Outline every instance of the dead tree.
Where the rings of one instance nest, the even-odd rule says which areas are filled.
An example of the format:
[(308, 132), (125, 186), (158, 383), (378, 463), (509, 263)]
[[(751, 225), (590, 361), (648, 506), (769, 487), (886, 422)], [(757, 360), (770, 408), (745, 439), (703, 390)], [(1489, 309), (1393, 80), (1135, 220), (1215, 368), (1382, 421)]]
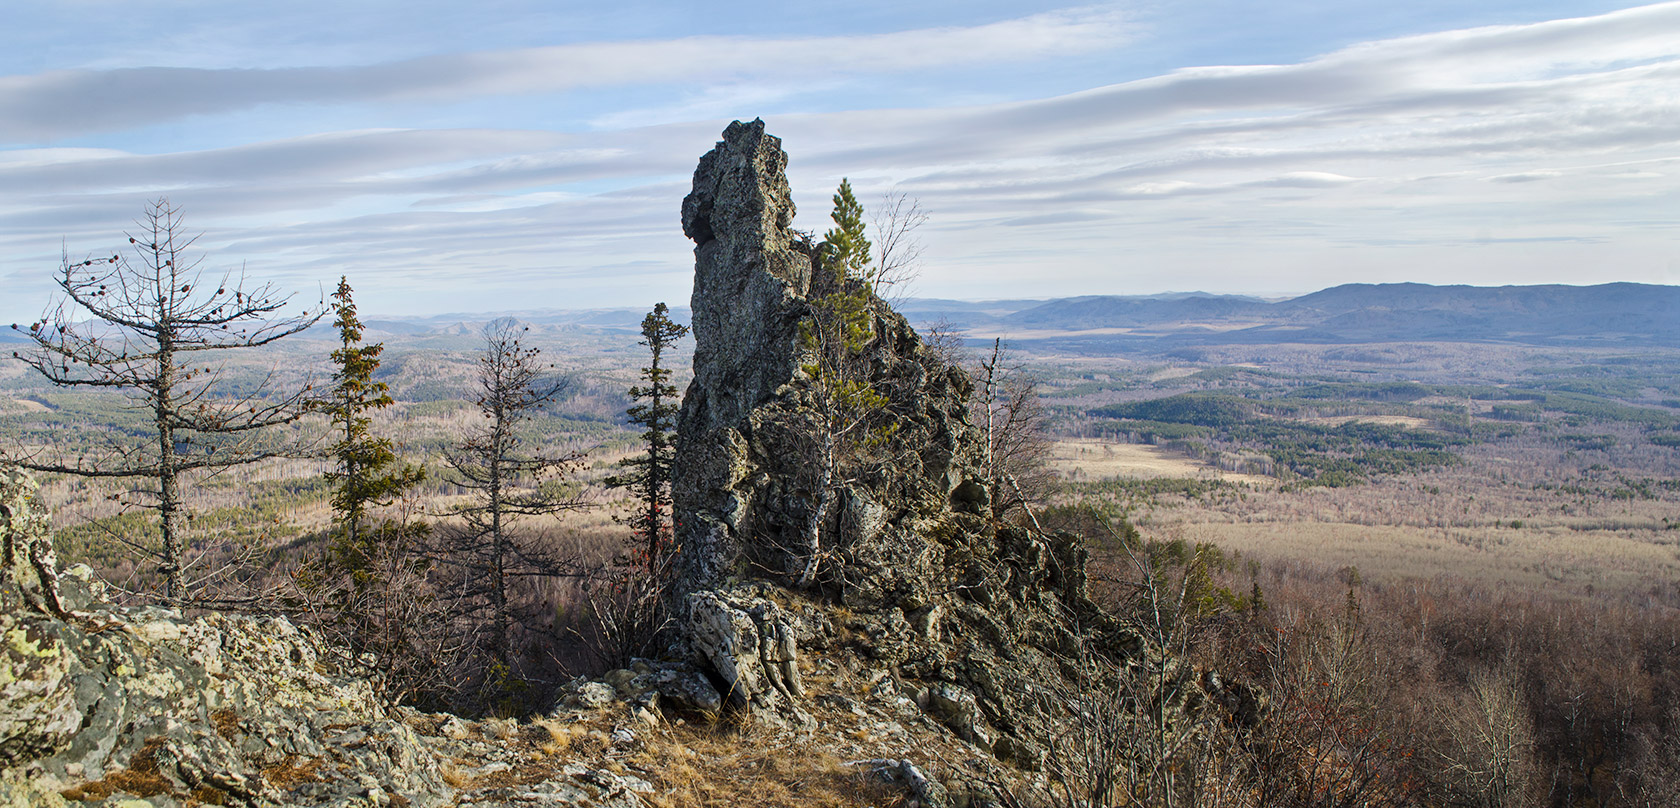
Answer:
[(554, 453), (528, 450), (523, 428), (541, 410), (559, 401), (569, 389), (569, 380), (551, 375), (552, 366), (539, 361), (540, 350), (521, 343), (525, 330), (508, 321), (499, 321), (485, 328), (485, 346), (479, 358), (476, 401), (484, 425), (444, 455), (470, 493), (469, 500), (454, 509), (463, 521), (445, 561), (460, 570), (463, 595), (481, 604), (477, 613), (489, 612), (490, 631), (487, 643), (490, 660), (505, 670), (510, 658), (512, 621), (509, 597), (512, 581), (518, 577), (565, 574), (570, 565), (517, 536), (511, 524), (519, 518), (582, 509), (586, 504), (576, 490), (558, 484), (584, 460), (581, 452)]
[(303, 415), (307, 386), (284, 390), (271, 372), (259, 382), (232, 393), (223, 378), (225, 367), (212, 361), (219, 351), (263, 346), (314, 325), (325, 308), (282, 317), (290, 296), (270, 284), (253, 284), (241, 273), (203, 270), (203, 257), (191, 249), (199, 236), (186, 234), (179, 209), (162, 198), (150, 204), (128, 239), (132, 253), (72, 262), (66, 254), (56, 280), (65, 297), (25, 330), (35, 347), (17, 355), (54, 384), (67, 387), (111, 388), (124, 392), (131, 408), (145, 413), (155, 434), (142, 443), (114, 439), (108, 447), (87, 454), (43, 448), (14, 450), (13, 462), (32, 470), (88, 477), (138, 479), (142, 486), (132, 492), (158, 511), (161, 537), (157, 548), (130, 541), (132, 548), (155, 559), (168, 601), (182, 601), (190, 589), (187, 573), (196, 560), (186, 558), (186, 509), (183, 486), (192, 474), (257, 462), (284, 454), (285, 448), (260, 441), (260, 430), (293, 422)]

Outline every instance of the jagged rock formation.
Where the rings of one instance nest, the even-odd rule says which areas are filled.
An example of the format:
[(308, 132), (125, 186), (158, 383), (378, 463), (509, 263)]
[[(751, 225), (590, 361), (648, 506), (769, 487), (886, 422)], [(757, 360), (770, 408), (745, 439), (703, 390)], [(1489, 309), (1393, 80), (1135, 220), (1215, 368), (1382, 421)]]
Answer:
[[(626, 779), (580, 766), (544, 768), (535, 784), (488, 782), (474, 789), (456, 762), (495, 754), (458, 720), (452, 733), (439, 730), (449, 719), (382, 704), (370, 680), (345, 669), (312, 635), (283, 618), (216, 614), (186, 620), (177, 610), (154, 607), (124, 608), (101, 602), (103, 587), (84, 566), (58, 574), (44, 548), (50, 548), (46, 515), (34, 498), (36, 484), (22, 472), (0, 470), (0, 542), (7, 552), (0, 586), (0, 807), (49, 808), (76, 804), (124, 806), (359, 806), (526, 805), (634, 808), (643, 804)], [(506, 757), (515, 745), (496, 743)]]
[(696, 272), (691, 306), (695, 377), (685, 396), (679, 423), (679, 458), (672, 489), (681, 518), (678, 596), (705, 588), (745, 570), (751, 548), (740, 538), (766, 528), (765, 511), (798, 506), (796, 502), (770, 502), (783, 493), (773, 488), (778, 483), (759, 473), (744, 435), (761, 422), (753, 413), (791, 379), (798, 365), (796, 338), (812, 276), (811, 244), (789, 229), (795, 210), (785, 175), (786, 157), (775, 138), (765, 134), (762, 121), (731, 124), (719, 146), (700, 160), (691, 192), (682, 203), (683, 232), (696, 242)]
[(1052, 719), (1049, 694), (1073, 676), (1083, 644), (1122, 642), (1111, 621), (1085, 597), (1084, 552), (1071, 536), (1047, 536), (989, 518), (977, 469), (982, 437), (968, 418), (971, 385), (967, 375), (927, 349), (905, 319), (871, 297), (871, 338), (863, 352), (872, 386), (886, 394), (896, 431), (878, 462), (851, 471), (823, 545), (832, 550), (822, 594), (813, 599), (788, 589), (791, 571), (803, 567), (804, 533), (820, 484), (802, 442), (817, 420), (798, 333), (832, 276), (813, 270), (813, 245), (790, 226), (794, 215), (780, 142), (756, 122), (731, 124), (714, 150), (701, 158), (683, 208), (683, 230), (696, 241), (694, 377), (681, 412), (674, 493), (681, 551), (672, 603), (684, 616), (690, 653), (715, 675), (734, 703), (772, 721), (799, 720), (798, 651), (850, 647), (906, 698), (973, 745), (1028, 766), (1037, 765)]

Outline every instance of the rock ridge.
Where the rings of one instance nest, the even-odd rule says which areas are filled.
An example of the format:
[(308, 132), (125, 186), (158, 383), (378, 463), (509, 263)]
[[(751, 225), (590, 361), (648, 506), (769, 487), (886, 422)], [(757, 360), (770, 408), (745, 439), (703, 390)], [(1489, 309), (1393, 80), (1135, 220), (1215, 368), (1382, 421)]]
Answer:
[(928, 348), (907, 321), (872, 293), (868, 298), (869, 337), (860, 354), (871, 386), (883, 393), (896, 430), (878, 459), (850, 470), (840, 495), (820, 587), (807, 592), (794, 588), (791, 572), (802, 568), (802, 535), (817, 497), (817, 476), (800, 448), (819, 418), (798, 333), (819, 298), (848, 282), (818, 270), (811, 238), (795, 230), (781, 142), (756, 121), (731, 123), (714, 149), (700, 159), (683, 210), (684, 232), (695, 240), (695, 370), (679, 420), (674, 494), (680, 551), (670, 605), (682, 619), (688, 657), (711, 674), (734, 705), (766, 721), (797, 724), (803, 719), (796, 672), (810, 665), (801, 652), (851, 646), (915, 707), (973, 745), (1004, 759), (1036, 766), (1053, 723), (1049, 694), (1075, 674), (1077, 656), (1091, 643), (1126, 643), (1116, 624), (1085, 595), (1085, 551), (1072, 535), (1043, 534), (991, 516), (978, 470), (983, 438), (968, 416), (973, 387), (966, 373)]

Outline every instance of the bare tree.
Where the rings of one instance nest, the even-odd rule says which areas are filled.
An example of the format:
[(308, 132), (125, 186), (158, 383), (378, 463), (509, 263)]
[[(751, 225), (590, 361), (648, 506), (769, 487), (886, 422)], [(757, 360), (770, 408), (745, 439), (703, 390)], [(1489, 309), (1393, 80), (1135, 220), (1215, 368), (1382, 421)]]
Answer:
[(982, 470), (988, 486), (993, 514), (1000, 518), (1045, 496), (1053, 481), (1047, 465), (1050, 449), (1046, 428), (1047, 415), (1039, 400), (1037, 385), (1023, 368), (1006, 364), (1006, 353), (1000, 339), (995, 339), (989, 357), (981, 362), (973, 375), (977, 383), (974, 415), (982, 429), (984, 440)]
[(555, 484), (556, 480), (576, 470), (583, 458), (582, 452), (554, 453), (527, 450), (521, 427), (541, 410), (559, 401), (569, 388), (569, 380), (551, 375), (552, 366), (539, 361), (540, 350), (521, 343), (526, 328), (519, 328), (509, 319), (490, 324), (485, 331), (485, 346), (479, 358), (477, 405), (485, 423), (459, 446), (446, 452), (446, 459), (471, 494), (470, 501), (454, 509), (464, 522), (446, 560), (463, 572), (461, 593), (483, 603), (480, 613), (487, 611), (491, 628), (486, 644), (492, 662), (505, 668), (510, 660), (512, 623), (509, 596), (512, 580), (517, 576), (561, 575), (570, 566), (516, 536), (511, 524), (520, 517), (582, 509), (586, 504), (577, 492)]
[(1118, 550), (1124, 559), (1118, 615), (1142, 645), (1124, 659), (1094, 643), (1083, 644), (1077, 662), (1078, 677), (1048, 680), (1039, 698), (1045, 713), (1062, 715), (1048, 743), (1045, 769), (1051, 784), (1042, 802), (1062, 808), (1105, 805), (1206, 806), (1213, 808), (1251, 808), (1272, 803), (1258, 801), (1248, 777), (1251, 760), (1241, 747), (1240, 723), (1228, 708), (1207, 698), (1208, 689), (1220, 680), (1199, 677), (1189, 658), (1216, 618), (1207, 601), (1213, 584), (1207, 574), (1214, 550), (1206, 545), (1181, 553), (1170, 543), (1145, 542), (1130, 525), (1093, 510), (1087, 513), (1091, 525), (1101, 531), (1104, 544)]
[(1503, 670), (1480, 672), (1471, 678), (1468, 697), (1447, 714), (1444, 724), (1451, 740), (1440, 754), (1443, 778), (1451, 804), (1482, 808), (1513, 808), (1537, 804), (1538, 767), (1534, 759), (1535, 733), (1516, 672), (1508, 667)]
[(25, 355), (14, 352), (56, 385), (116, 389), (123, 391), (131, 407), (148, 414), (154, 434), (149, 442), (115, 441), (100, 451), (82, 454), (44, 449), (18, 452), (12, 460), (27, 469), (88, 477), (137, 479), (148, 484), (132, 492), (159, 512), (161, 539), (155, 548), (130, 540), (132, 548), (156, 560), (167, 600), (180, 602), (192, 588), (186, 574), (197, 560), (186, 558), (186, 516), (183, 487), (187, 474), (261, 461), (284, 453), (284, 448), (259, 441), (259, 430), (295, 421), (303, 414), (307, 388), (281, 390), (273, 373), (235, 393), (224, 382), (224, 366), (207, 363), (205, 353), (262, 346), (310, 327), (322, 316), (324, 308), (290, 317), (279, 314), (290, 298), (271, 284), (252, 285), (241, 273), (202, 270), (203, 258), (191, 249), (199, 236), (186, 234), (179, 209), (161, 198), (149, 205), (129, 239), (133, 255), (71, 261), (66, 254), (56, 280), (65, 297), (26, 330), (36, 345)]
[(918, 273), (924, 247), (918, 235), (919, 229), (930, 219), (917, 199), (901, 191), (887, 191), (869, 220), (875, 241), (875, 267), (872, 278), (876, 293), (897, 303), (910, 293), (910, 283)]
[(363, 546), (353, 572), (334, 562), (330, 551), (301, 559), (284, 583), (270, 593), (266, 603), (306, 622), (331, 640), (321, 647), (340, 656), (343, 664), (361, 667), (373, 674), (374, 685), (391, 703), (433, 703), (459, 696), (465, 689), (460, 674), (475, 638), (472, 627), (457, 618), (460, 605), (428, 555), (433, 537), (430, 524), (420, 518), (419, 507), (412, 497), (398, 501), (377, 524), (363, 525)]

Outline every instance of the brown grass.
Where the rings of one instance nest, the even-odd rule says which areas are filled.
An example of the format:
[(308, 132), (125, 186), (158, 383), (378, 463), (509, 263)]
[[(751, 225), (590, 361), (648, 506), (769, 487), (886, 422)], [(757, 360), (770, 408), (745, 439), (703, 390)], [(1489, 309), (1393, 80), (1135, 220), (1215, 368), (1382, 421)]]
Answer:
[(658, 808), (739, 808), (746, 806), (787, 806), (791, 808), (856, 808), (899, 804), (903, 794), (868, 777), (867, 773), (848, 766), (830, 750), (811, 739), (792, 743), (770, 742), (754, 737), (755, 730), (724, 727), (680, 727), (650, 745), (646, 762), (657, 792), (647, 800)]
[(235, 740), (239, 731), (239, 722), (237, 713), (230, 709), (221, 709), (211, 713), (210, 717), (213, 726), (217, 733), (230, 742)]
[(154, 737), (146, 740), (143, 746), (131, 757), (128, 767), (108, 774), (100, 780), (79, 785), (60, 792), (67, 799), (81, 801), (100, 801), (120, 792), (142, 798), (174, 793), (173, 784), (159, 773), (155, 757), (156, 750), (166, 741), (161, 737)]
[(279, 763), (263, 768), (260, 773), (263, 779), (280, 790), (288, 790), (301, 783), (324, 781), (317, 772), (325, 764), (322, 759), (313, 757), (301, 759), (296, 756), (289, 756)]

